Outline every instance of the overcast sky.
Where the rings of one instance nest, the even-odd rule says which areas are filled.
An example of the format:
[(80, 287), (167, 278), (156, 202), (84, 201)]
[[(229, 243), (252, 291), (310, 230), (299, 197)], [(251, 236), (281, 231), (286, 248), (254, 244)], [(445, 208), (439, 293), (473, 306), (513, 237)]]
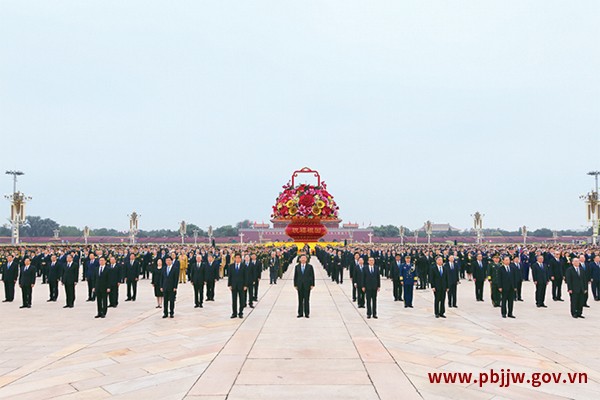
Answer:
[[(600, 169), (600, 1), (585, 1), (405, 1), (104, 1), (0, 1), (0, 168), (25, 171), (18, 187), (32, 197), (27, 213), (52, 218), (64, 225), (128, 228), (128, 215), (134, 210), (141, 214), (140, 229), (176, 228), (182, 219), (202, 227), (232, 224), (244, 219), (267, 221), (276, 196), (294, 170), (306, 166), (318, 169), (338, 202), (343, 221), (419, 227), (428, 219), (466, 229), (472, 225), (471, 213), (484, 212), (484, 226), (512, 229), (525, 224), (531, 227), (580, 228), (586, 223), (584, 204), (578, 197), (594, 187), (586, 172)], [(0, 193), (12, 192), (11, 177), (2, 174)], [(2, 215), (9, 216), (9, 205), (5, 199)]]

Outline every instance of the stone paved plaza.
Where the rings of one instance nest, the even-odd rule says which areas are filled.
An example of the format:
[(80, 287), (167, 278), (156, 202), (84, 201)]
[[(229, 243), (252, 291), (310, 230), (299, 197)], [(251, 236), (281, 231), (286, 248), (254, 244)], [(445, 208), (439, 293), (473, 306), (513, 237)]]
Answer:
[[(109, 310), (107, 319), (94, 319), (96, 303), (85, 303), (86, 286), (79, 283), (75, 309), (63, 309), (64, 291), (56, 303), (47, 303), (48, 287), (38, 283), (34, 289), (33, 309), (20, 310), (20, 291), (13, 304), (0, 303), (2, 326), (0, 337), (0, 398), (13, 399), (155, 399), (350, 399), (533, 399), (597, 399), (600, 395), (600, 360), (596, 338), (600, 330), (600, 304), (591, 301), (591, 308), (584, 310), (585, 321), (570, 318), (568, 301), (557, 303), (549, 299), (547, 310), (534, 307), (532, 282), (524, 282), (524, 302), (515, 303), (515, 320), (501, 318), (499, 310), (491, 307), (487, 285), (484, 304), (475, 302), (473, 283), (464, 280), (458, 289), (458, 308), (446, 311), (447, 319), (434, 319), (431, 290), (416, 291), (413, 310), (392, 299), (391, 282), (383, 279), (379, 302), (379, 320), (367, 319), (363, 309), (357, 309), (351, 299), (349, 278), (341, 286), (331, 282), (314, 257), (317, 282), (311, 300), (311, 319), (296, 319), (296, 296), (290, 270), (278, 284), (270, 286), (267, 279), (261, 282), (258, 306), (253, 310), (246, 308), (245, 319), (230, 319), (230, 295), (224, 280), (217, 283), (215, 302), (206, 303), (203, 309), (193, 309), (193, 290), (189, 284), (180, 286), (174, 319), (162, 319), (148, 280), (141, 280), (136, 303), (126, 302), (122, 286), (119, 308)], [(431, 384), (427, 374), (431, 372), (476, 372), (503, 369), (519, 372), (586, 372), (588, 384), (544, 384), (537, 388), (524, 384), (501, 387), (497, 384)]]

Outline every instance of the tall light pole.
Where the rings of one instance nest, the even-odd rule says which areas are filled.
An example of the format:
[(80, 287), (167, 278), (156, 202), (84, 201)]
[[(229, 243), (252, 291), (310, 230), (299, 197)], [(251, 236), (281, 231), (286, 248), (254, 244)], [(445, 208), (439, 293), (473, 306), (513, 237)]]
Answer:
[(194, 242), (194, 246), (197, 246), (197, 240), (199, 233), (199, 229), (195, 229), (193, 230)]
[(88, 243), (88, 239), (90, 232), (90, 228), (87, 226), (85, 226), (83, 230), (83, 234), (85, 245), (89, 244)]
[(415, 230), (414, 235), (415, 240), (415, 244), (418, 244), (418, 234), (419, 230), (417, 230), (419, 229)]
[(368, 234), (369, 238), (369, 244), (372, 244), (372, 241), (373, 233), (370, 233)]
[(185, 242), (185, 238), (187, 226), (185, 221), (181, 221), (180, 226), (179, 232), (181, 236), (182, 244), (182, 246)]
[(213, 227), (211, 226), (209, 226), (207, 231), (209, 244), (212, 245), (213, 231)]
[(141, 215), (137, 214), (135, 211), (129, 215), (130, 219), (130, 227), (129, 231), (130, 239), (130, 245), (134, 245), (136, 241), (136, 236), (139, 231), (138, 229), (139, 219)]
[(25, 174), (23, 172), (14, 170), (6, 171), (6, 175), (13, 175), (13, 193), (4, 197), (11, 202), (11, 215), (10, 219), (11, 227), (11, 242), (14, 246), (19, 243), (19, 227), (27, 223), (25, 216), (25, 205), (27, 201), (31, 200), (31, 196), (26, 196), (22, 193), (16, 191), (17, 183), (17, 177)]
[(597, 242), (600, 216), (600, 204), (598, 192), (598, 176), (600, 175), (600, 171), (591, 171), (586, 174), (595, 177), (595, 190), (588, 194), (580, 197), (582, 199), (586, 201), (587, 207), (587, 216), (588, 222), (591, 222), (592, 226), (592, 244), (596, 246)]
[(477, 211), (475, 214), (471, 215), (474, 219), (474, 228), (476, 232), (477, 236), (476, 240), (476, 244), (482, 244), (483, 239), (482, 234), (483, 217), (484, 215)]
[(523, 244), (526, 245), (527, 233), (527, 228), (525, 225), (521, 227), (521, 234), (523, 237)]
[(427, 243), (430, 244), (431, 242), (431, 236), (433, 232), (433, 229), (432, 222), (428, 220), (425, 224), (425, 232), (427, 236)]
[(243, 244), (243, 237), (245, 236), (244, 233), (241, 233), (239, 234), (240, 238), (240, 248)]
[(401, 242), (401, 246), (405, 245), (404, 244), (405, 228), (404, 226), (400, 226), (399, 230), (399, 234)]

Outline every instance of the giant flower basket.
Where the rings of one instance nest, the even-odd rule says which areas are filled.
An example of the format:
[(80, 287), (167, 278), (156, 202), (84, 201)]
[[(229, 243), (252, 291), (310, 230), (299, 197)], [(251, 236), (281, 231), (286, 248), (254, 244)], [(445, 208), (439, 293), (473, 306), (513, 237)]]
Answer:
[[(323, 222), (334, 221), (339, 221), (338, 214), (339, 208), (331, 195), (327, 190), (326, 182), (321, 182), (320, 176), (318, 172), (305, 167), (300, 170), (295, 171), (290, 182), (283, 186), (283, 190), (277, 198), (273, 210), (271, 221), (276, 224), (288, 223), (284, 232), (296, 242), (303, 242), (307, 243), (316, 242), (327, 234), (327, 229)], [(317, 179), (317, 185), (304, 184), (295, 185), (295, 178), (302, 173), (313, 174)]]

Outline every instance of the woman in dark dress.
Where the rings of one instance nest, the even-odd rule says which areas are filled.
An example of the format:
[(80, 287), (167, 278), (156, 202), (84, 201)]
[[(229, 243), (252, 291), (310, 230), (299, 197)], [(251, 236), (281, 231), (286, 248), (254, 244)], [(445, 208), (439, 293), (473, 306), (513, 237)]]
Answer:
[(155, 268), (153, 269), (152, 280), (152, 284), (154, 288), (154, 293), (157, 300), (157, 304), (156, 308), (162, 308), (163, 298), (163, 294), (161, 290), (163, 277), (162, 268), (162, 259), (158, 258), (156, 262)]

